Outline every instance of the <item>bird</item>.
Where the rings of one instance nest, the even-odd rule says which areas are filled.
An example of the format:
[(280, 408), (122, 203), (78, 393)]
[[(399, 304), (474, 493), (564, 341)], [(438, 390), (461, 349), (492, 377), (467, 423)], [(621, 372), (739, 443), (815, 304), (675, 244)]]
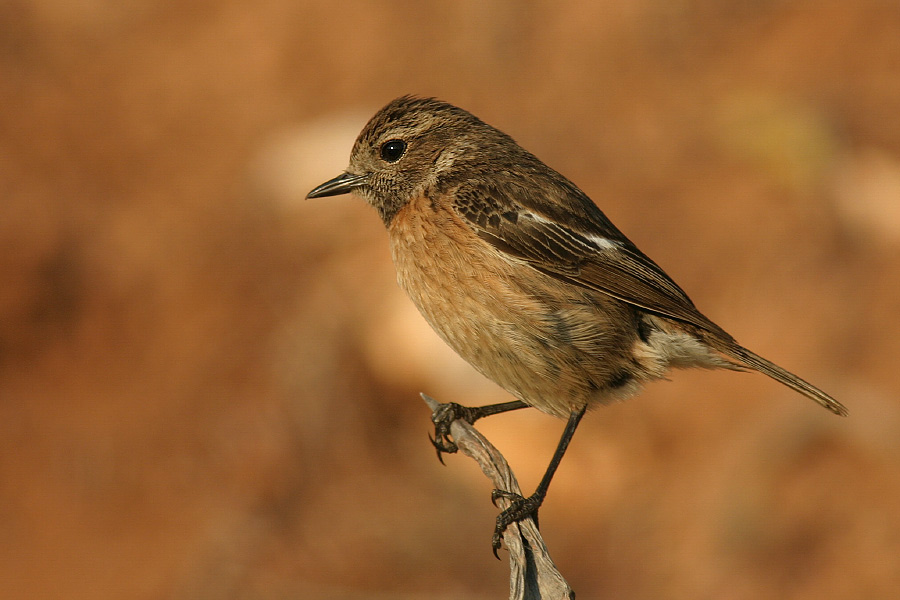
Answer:
[(744, 347), (700, 311), (671, 277), (624, 235), (580, 188), (515, 142), (513, 138), (465, 110), (434, 98), (406, 95), (389, 102), (368, 121), (354, 143), (346, 171), (309, 191), (308, 199), (352, 193), (373, 206), (386, 227), (399, 285), (438, 335), (467, 362), (514, 397), (512, 401), (477, 408), (448, 403), (443, 414), (434, 416), (437, 454), (457, 450), (449, 435), (449, 422), (460, 417), (471, 423), (485, 416), (530, 407), (568, 421), (552, 458), (534, 493), (527, 497), (501, 490), (492, 491), (492, 500), (509, 499), (509, 506), (499, 513), (491, 543), (496, 557), (506, 527), (529, 516), (536, 519), (555, 472), (586, 410), (635, 396), (646, 383), (664, 378), (671, 369), (696, 367), (760, 372), (811, 399), (836, 415), (847, 416), (847, 408), (824, 391)]

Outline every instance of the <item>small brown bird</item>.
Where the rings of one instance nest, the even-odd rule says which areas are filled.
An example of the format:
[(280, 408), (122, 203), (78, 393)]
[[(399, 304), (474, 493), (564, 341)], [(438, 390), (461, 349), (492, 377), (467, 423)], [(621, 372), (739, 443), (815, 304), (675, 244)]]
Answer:
[(499, 514), (493, 540), (495, 554), (506, 526), (538, 512), (554, 473), (586, 409), (634, 396), (644, 383), (663, 378), (669, 369), (691, 367), (757, 370), (808, 397), (840, 416), (848, 414), (845, 407), (825, 392), (738, 344), (727, 332), (703, 315), (675, 282), (619, 231), (584, 192), (501, 132), (462, 109), (437, 100), (405, 96), (390, 102), (369, 121), (355, 142), (346, 172), (310, 191), (308, 199), (355, 192), (375, 208), (386, 226), (399, 283), (437, 334), (475, 368), (519, 400), (475, 409), (453, 405), (451, 413), (436, 419), (435, 445), (439, 452), (456, 450), (449, 436), (449, 422), (461, 416), (471, 422), (488, 415), (529, 406), (569, 421), (551, 462), (535, 493), (527, 498), (495, 490), (493, 497), (509, 497), (511, 506)]

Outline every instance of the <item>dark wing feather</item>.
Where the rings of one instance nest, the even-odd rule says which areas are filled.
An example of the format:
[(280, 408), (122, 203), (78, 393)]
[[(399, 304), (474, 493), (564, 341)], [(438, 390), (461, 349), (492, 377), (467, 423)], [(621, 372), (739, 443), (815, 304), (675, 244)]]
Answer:
[(536, 269), (570, 283), (598, 291), (653, 313), (693, 325), (730, 341), (731, 337), (698, 311), (683, 290), (657, 265), (628, 240), (583, 193), (571, 184), (561, 185), (554, 181), (555, 185), (538, 188), (543, 191), (554, 194), (555, 198), (535, 198), (526, 191), (525, 186), (507, 185), (502, 187), (469, 183), (461, 185), (453, 195), (456, 209), (471, 225), (479, 236), (502, 252), (524, 261)]

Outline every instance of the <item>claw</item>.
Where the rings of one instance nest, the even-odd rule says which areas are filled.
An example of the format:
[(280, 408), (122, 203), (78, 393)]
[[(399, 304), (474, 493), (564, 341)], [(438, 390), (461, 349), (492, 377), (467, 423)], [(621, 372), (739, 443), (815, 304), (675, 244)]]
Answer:
[(493, 489), (491, 496), (492, 504), (497, 508), (497, 499), (504, 498), (512, 502), (516, 500), (525, 500), (521, 495), (503, 490), (497, 489)]
[(493, 554), (497, 560), (501, 560), (499, 556), (498, 551), (501, 547), (501, 536), (495, 532), (492, 537), (492, 550)]
[(443, 439), (446, 441), (437, 441), (429, 432), (428, 437), (431, 443), (435, 448), (437, 457), (441, 464), (446, 466), (441, 455), (444, 453), (455, 453), (458, 449), (456, 445), (445, 437)]

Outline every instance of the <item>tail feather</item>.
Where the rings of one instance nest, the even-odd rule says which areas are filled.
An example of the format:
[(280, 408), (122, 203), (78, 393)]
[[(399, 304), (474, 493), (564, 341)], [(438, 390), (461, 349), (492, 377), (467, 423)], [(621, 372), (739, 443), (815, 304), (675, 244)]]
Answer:
[(772, 378), (815, 401), (825, 408), (840, 416), (848, 416), (848, 411), (845, 406), (825, 392), (770, 361), (735, 343), (720, 345), (719, 350), (728, 356)]

